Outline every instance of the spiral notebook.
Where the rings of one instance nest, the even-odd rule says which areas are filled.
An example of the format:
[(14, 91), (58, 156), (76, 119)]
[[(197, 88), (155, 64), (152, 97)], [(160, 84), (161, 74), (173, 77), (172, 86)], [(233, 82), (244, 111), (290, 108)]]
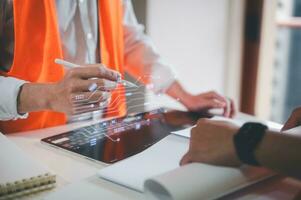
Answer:
[(50, 172), (38, 163), (34, 161), (31, 157), (26, 154), (18, 147), (13, 143), (7, 139), (4, 135), (0, 133), (0, 200), (4, 199), (8, 199), (20, 197), (26, 195), (48, 189), (55, 187), (56, 176)]

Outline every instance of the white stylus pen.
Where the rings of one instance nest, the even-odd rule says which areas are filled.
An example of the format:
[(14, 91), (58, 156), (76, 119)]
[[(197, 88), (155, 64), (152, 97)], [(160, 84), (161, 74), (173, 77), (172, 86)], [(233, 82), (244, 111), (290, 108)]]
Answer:
[[(55, 63), (57, 64), (64, 65), (66, 67), (71, 68), (78, 67), (81, 65), (76, 64), (60, 59), (55, 59)], [(117, 80), (118, 83), (120, 83), (125, 86), (134, 87), (138, 87), (137, 85), (129, 81), (121, 79)], [(96, 85), (92, 86), (94, 88), (89, 88), (90, 92), (91, 90), (94, 91), (97, 89), (97, 85), (95, 84)]]

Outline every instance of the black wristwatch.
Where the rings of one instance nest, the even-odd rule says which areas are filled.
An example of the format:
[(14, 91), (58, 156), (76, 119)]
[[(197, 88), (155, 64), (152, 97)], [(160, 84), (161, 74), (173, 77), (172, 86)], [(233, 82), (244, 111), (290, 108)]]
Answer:
[(263, 138), (265, 134), (268, 127), (264, 125), (263, 124), (250, 122), (251, 123), (245, 123), (234, 136), (234, 143), (237, 154), (239, 159), (244, 163), (249, 165), (260, 166), (258, 162), (255, 157), (254, 152), (256, 148)]

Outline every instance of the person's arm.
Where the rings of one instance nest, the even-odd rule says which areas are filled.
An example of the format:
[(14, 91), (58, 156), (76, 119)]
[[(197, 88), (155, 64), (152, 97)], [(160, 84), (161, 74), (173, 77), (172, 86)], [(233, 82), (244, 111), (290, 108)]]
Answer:
[(301, 179), (301, 154), (300, 156), (301, 148), (301, 136), (292, 135), (281, 133), (276, 133), (268, 131), (263, 139), (256, 149), (255, 152), (255, 156), (258, 162), (263, 166), (271, 169), (286, 175)]
[(54, 83), (45, 84), (33, 83), (24, 84), (24, 85), (20, 93), (18, 108), (19, 113), (46, 110), (50, 110), (65, 113), (71, 115), (78, 114), (99, 109), (99, 102), (106, 101), (110, 96), (106, 94), (117, 87), (117, 81), (121, 75), (117, 72), (109, 69), (100, 64), (96, 64), (94, 65), (90, 65), (69, 69), (61, 81)]
[(211, 91), (203, 93), (197, 95), (193, 95), (187, 92), (181, 85), (178, 81), (176, 81), (166, 90), (166, 94), (167, 94), (175, 99), (176, 99), (185, 106), (188, 110), (193, 111), (197, 111), (206, 110), (214, 108), (219, 108), (224, 109), (224, 116), (229, 117), (233, 117), (235, 114), (235, 107), (233, 102), (231, 99), (227, 99), (231, 102), (228, 106), (226, 98), (220, 95), (216, 92), (215, 91)]
[[(214, 121), (205, 119), (201, 119), (195, 128), (193, 128), (191, 134), (189, 151), (184, 155), (180, 163), (182, 165), (193, 162), (200, 162), (215, 165), (237, 167), (244, 163), (239, 158), (234, 143), (234, 136), (240, 128), (227, 122)], [(301, 165), (301, 157), (299, 153), (301, 150), (301, 136), (273, 132), (268, 130), (264, 137), (255, 150), (254, 154), (256, 159), (261, 166), (266, 167), (286, 175), (301, 179), (301, 173), (300, 169)]]
[(175, 72), (172, 69), (171, 65), (169, 64), (160, 56), (151, 40), (144, 32), (144, 27), (138, 23), (132, 6), (131, 0), (123, 0), (124, 8), (124, 18), (123, 22), (125, 47), (125, 68), (127, 72), (145, 84), (151, 83), (152, 89), (155, 93), (165, 93), (183, 104), (188, 110), (195, 111), (201, 111), (213, 108), (219, 108), (224, 109), (224, 116), (231, 117), (236, 113), (232, 99), (228, 105), (226, 98), (213, 91), (194, 95), (191, 94), (185, 90), (176, 78)]
[(282, 129), (282, 131), (284, 131), (301, 125), (301, 107), (298, 107), (294, 109), (286, 123), (284, 125)]
[[(106, 101), (109, 97), (108, 92), (116, 88), (118, 77), (120, 77), (119, 73), (108, 69), (100, 65), (89, 65), (84, 67), (80, 67), (68, 70), (66, 74), (61, 81), (54, 83), (27, 83), (21, 80), (17, 81), (17, 79), (0, 77), (0, 87), (3, 95), (0, 98), (0, 120), (9, 120), (18, 118), (24, 113), (47, 110), (65, 113), (71, 115), (99, 109), (99, 102)], [(15, 87), (12, 88), (12, 79), (16, 82)], [(91, 90), (91, 86), (98, 89)]]
[[(283, 173), (287, 174), (291, 176), (297, 177), (301, 180), (301, 171), (300, 173), (301, 165), (301, 158), (300, 154), (301, 150), (301, 133), (297, 135), (291, 135), (283, 133), (279, 134), (272, 133), (266, 135), (262, 142), (255, 151), (255, 155), (258, 160), (262, 165)], [(286, 131), (287, 130), (301, 125), (301, 107), (297, 107), (292, 113), (287, 121), (283, 126), (282, 131)]]
[(128, 73), (144, 84), (149, 85), (152, 90), (156, 93), (161, 93), (165, 92), (168, 87), (176, 80), (176, 75), (170, 64), (164, 61), (157, 51), (150, 37), (144, 33), (144, 26), (138, 23), (136, 16), (134, 12), (131, 0), (123, 0), (124, 13), (123, 20), (124, 35), (125, 51), (124, 50), (125, 58), (125, 69), (127, 73)]

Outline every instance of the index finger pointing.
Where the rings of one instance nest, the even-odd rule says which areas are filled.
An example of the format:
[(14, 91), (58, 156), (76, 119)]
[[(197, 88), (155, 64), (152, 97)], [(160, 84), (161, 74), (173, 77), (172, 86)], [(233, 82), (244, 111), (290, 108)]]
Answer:
[(282, 131), (284, 131), (295, 127), (297, 123), (297, 122), (296, 118), (295, 118), (291, 116), (288, 120), (284, 125), (281, 130)]

